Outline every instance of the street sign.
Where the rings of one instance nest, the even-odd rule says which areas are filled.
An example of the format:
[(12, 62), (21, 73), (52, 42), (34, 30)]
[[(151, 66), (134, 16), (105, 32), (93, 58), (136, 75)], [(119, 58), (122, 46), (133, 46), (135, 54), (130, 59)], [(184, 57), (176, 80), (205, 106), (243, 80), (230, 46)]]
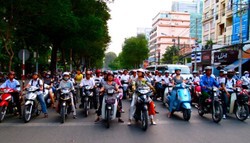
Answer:
[[(18, 52), (18, 56), (20, 60), (23, 60), (23, 56), (25, 61), (29, 59), (30, 53), (27, 49), (22, 49)], [(23, 54), (25, 54), (23, 55)], [(24, 52), (24, 53), (23, 53)]]

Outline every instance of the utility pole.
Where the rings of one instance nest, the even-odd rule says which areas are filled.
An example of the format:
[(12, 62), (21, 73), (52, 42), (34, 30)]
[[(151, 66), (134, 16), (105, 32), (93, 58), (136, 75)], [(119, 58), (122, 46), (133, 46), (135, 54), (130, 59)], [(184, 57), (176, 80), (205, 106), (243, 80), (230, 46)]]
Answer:
[(242, 5), (243, 7), (242, 0), (240, 0), (240, 4), (238, 4), (238, 8), (240, 5), (240, 8), (238, 12), (240, 13), (240, 21), (239, 36), (239, 41), (240, 45), (239, 54), (239, 72), (241, 78), (242, 75), (242, 45), (243, 41), (242, 32), (242, 20), (243, 22), (242, 17), (243, 12)]
[(197, 71), (197, 54), (196, 51), (197, 53), (198, 39), (198, 32), (197, 27), (198, 23), (198, 19), (196, 17), (196, 36), (195, 49), (195, 57), (194, 70)]

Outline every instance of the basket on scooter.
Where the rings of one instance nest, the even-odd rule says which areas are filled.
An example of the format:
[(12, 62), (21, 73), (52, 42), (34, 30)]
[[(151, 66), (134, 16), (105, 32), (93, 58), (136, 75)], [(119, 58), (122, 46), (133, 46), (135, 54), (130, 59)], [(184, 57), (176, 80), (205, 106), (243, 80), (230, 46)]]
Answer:
[(106, 98), (105, 103), (108, 104), (115, 104), (115, 101), (116, 99), (112, 97), (113, 98)]

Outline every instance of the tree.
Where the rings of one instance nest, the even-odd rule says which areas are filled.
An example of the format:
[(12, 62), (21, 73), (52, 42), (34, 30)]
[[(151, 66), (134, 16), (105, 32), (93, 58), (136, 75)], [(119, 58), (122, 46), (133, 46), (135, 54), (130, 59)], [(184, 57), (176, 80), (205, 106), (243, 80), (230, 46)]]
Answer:
[(143, 60), (147, 59), (149, 54), (148, 43), (145, 37), (145, 35), (139, 35), (136, 37), (131, 37), (125, 40), (124, 45), (122, 49), (122, 51), (120, 59), (120, 63), (123, 69), (124, 68), (139, 68), (143, 61)]
[(163, 55), (163, 59), (162, 60), (164, 63), (173, 64), (178, 62), (179, 60), (179, 51), (177, 47), (173, 46), (169, 47), (168, 47)]
[(113, 52), (109, 52), (105, 54), (104, 67), (106, 69), (110, 68), (109, 67), (109, 64), (114, 61), (117, 57), (117, 55)]

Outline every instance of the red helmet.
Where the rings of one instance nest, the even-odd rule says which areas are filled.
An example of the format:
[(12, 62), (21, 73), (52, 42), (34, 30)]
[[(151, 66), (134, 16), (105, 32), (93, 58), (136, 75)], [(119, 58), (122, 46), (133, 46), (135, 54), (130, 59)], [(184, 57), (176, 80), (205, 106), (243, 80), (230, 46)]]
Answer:
[(101, 73), (101, 71), (102, 70), (98, 69), (94, 72), (97, 74), (97, 73)]

